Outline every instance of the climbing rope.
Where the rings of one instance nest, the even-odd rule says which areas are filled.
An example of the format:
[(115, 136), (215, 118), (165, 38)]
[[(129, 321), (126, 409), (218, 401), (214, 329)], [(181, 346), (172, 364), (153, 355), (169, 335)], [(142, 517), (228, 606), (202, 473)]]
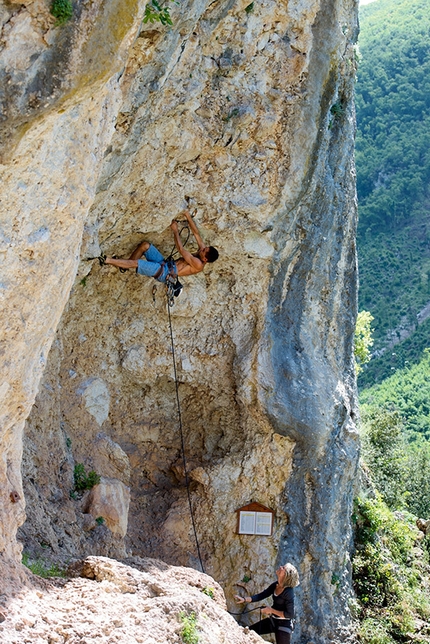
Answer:
[[(179, 236), (181, 237), (183, 231), (186, 230), (187, 234), (186, 239), (181, 241), (184, 247), (185, 247), (189, 240), (190, 236), (190, 230), (189, 225), (187, 220), (183, 220), (185, 221), (177, 221), (179, 227), (180, 226), (181, 226), (178, 232), (179, 232)], [(177, 245), (173, 245), (172, 250), (168, 258), (172, 258), (173, 259), (175, 255), (179, 255), (179, 251), (175, 250)]]
[[(177, 278), (170, 270), (170, 266), (174, 264), (175, 260), (174, 259), (175, 255), (179, 255), (179, 251), (175, 251), (175, 245), (174, 245), (170, 254), (165, 261), (166, 261), (169, 267), (169, 273), (166, 278), (166, 287), (167, 299), (169, 310), (174, 304), (175, 300), (174, 298), (179, 295), (182, 289), (182, 286)], [(188, 242), (190, 235), (190, 230), (188, 220), (176, 222), (182, 227), (178, 230), (180, 238), (182, 233), (185, 229), (187, 232), (186, 240), (181, 240), (184, 248)]]
[(237, 613), (235, 612), (227, 611), (230, 615), (239, 616), (245, 615), (251, 612), (258, 610), (260, 610), (260, 620), (262, 615), (261, 611), (262, 607), (261, 606), (257, 606), (257, 607), (242, 611)]
[[(238, 624), (241, 625), (242, 617), (243, 616), (254, 611), (260, 610), (259, 619), (261, 621), (263, 617), (262, 610), (263, 606), (258, 606), (253, 608), (236, 613), (236, 612), (227, 611), (230, 615), (235, 616), (239, 616)], [(270, 618), (272, 617), (270, 614)], [(276, 627), (275, 630), (276, 632)]]
[(173, 363), (175, 386), (179, 425), (181, 444), (182, 459), (183, 463), (187, 493), (189, 507), (195, 541), (199, 560), (202, 572), (205, 573), (205, 571), (201, 555), (195, 522), (191, 498), (190, 487), (185, 451), (185, 446), (181, 410), (179, 395), (179, 385), (177, 375), (175, 350), (172, 325), (170, 308), (171, 310), (171, 305), (169, 301), (169, 293), (167, 294), (168, 300), (167, 304), (169, 325), (171, 344)]

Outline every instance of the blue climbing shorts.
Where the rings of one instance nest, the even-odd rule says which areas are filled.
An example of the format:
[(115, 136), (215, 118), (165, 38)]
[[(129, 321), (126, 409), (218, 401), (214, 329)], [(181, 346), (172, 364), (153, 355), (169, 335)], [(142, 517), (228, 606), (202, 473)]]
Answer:
[[(163, 261), (165, 261), (163, 256), (156, 247), (151, 244), (147, 251), (144, 254), (146, 260), (140, 259), (138, 261), (137, 273), (145, 276), (153, 277), (161, 267)], [(156, 280), (165, 283), (169, 270), (167, 263), (163, 267), (163, 271)]]

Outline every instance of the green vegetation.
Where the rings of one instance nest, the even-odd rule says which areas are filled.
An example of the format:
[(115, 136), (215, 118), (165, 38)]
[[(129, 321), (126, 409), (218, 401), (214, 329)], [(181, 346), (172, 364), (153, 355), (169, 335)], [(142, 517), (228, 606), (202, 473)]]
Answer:
[(70, 20), (73, 14), (73, 10), (72, 3), (68, 0), (53, 0), (50, 11), (53, 16), (57, 19), (55, 25), (55, 26), (59, 26), (65, 23)]
[[(392, 330), (399, 340), (402, 328), (413, 334), (401, 350), (404, 361), (417, 360), (419, 353), (430, 344), (430, 326), (417, 327), (417, 314), (430, 299), (430, 224), (429, 211), (430, 147), (430, 17), (427, 0), (379, 0), (360, 9), (361, 34), (359, 42), (362, 59), (359, 67), (356, 93), (357, 115), (357, 140), (356, 153), (359, 214), (358, 246), (360, 269), (360, 308), (370, 311), (374, 318), (375, 350), (387, 347), (387, 333)], [(397, 352), (397, 346), (380, 357), (374, 357), (360, 375), (360, 387), (368, 386), (390, 375), (391, 365), (388, 353)]]
[(430, 350), (426, 350), (419, 363), (395, 372), (392, 376), (381, 383), (363, 391), (360, 396), (362, 423), (361, 427), (363, 459), (367, 466), (372, 480), (390, 509), (406, 509), (416, 515), (426, 519), (430, 517), (430, 480), (428, 473), (430, 466)]
[(95, 520), (98, 525), (103, 525), (105, 521), (104, 517), (100, 516), (95, 519)]
[(215, 595), (214, 594), (214, 588), (205, 586), (202, 590), (202, 593), (208, 596), (212, 599), (214, 599)]
[(237, 118), (235, 117), (239, 116), (240, 112), (239, 108), (233, 108), (226, 116), (222, 117), (222, 119), (224, 122), (228, 122), (233, 118)]
[(372, 409), (389, 407), (397, 409), (406, 428), (409, 440), (417, 439), (419, 434), (430, 439), (430, 350), (426, 348), (419, 363), (396, 371), (381, 383), (361, 392), (360, 397), (360, 402), (365, 413)]
[(330, 111), (332, 117), (329, 122), (328, 128), (330, 129), (333, 127), (335, 120), (339, 118), (343, 115), (345, 111), (343, 106), (341, 102), (337, 102), (331, 106)]
[(413, 517), (407, 515), (400, 517), (390, 511), (379, 495), (372, 499), (360, 498), (355, 501), (354, 515), (356, 552), (353, 559), (353, 582), (358, 601), (358, 616), (361, 622), (359, 632), (360, 640), (366, 644), (391, 644), (409, 641), (429, 634), (429, 626), (424, 626), (417, 637), (417, 631), (420, 627), (418, 620), (430, 620), (430, 601), (429, 592), (422, 582), (428, 570), (428, 556), (427, 549), (416, 548), (419, 532), (413, 524)]
[[(152, 0), (145, 6), (145, 12), (143, 20), (143, 23), (149, 23), (159, 22), (164, 26), (173, 24), (170, 14), (170, 7), (166, 4), (162, 4), (156, 0)], [(171, 0), (171, 2), (175, 2), (175, 4), (180, 4), (174, 0)]]
[(199, 635), (197, 629), (197, 618), (196, 613), (192, 612), (188, 615), (184, 612), (180, 612), (180, 620), (182, 624), (181, 634), (182, 640), (185, 644), (198, 644), (199, 640)]
[(427, 319), (410, 337), (391, 348), (388, 348), (379, 358), (372, 357), (371, 361), (364, 366), (363, 370), (359, 373), (358, 383), (361, 390), (374, 384), (380, 383), (385, 379), (389, 377), (398, 369), (402, 369), (420, 361), (424, 350), (430, 345), (430, 319)]
[(332, 573), (331, 579), (331, 583), (334, 587), (335, 585), (335, 592), (337, 592), (339, 590), (341, 582), (341, 580), (340, 576), (336, 573)]
[(380, 492), (384, 500), (392, 510), (407, 507), (405, 490), (407, 467), (405, 452), (406, 446), (403, 431), (403, 425), (400, 414), (396, 410), (388, 409), (382, 409), (375, 407), (362, 412), (362, 425), (361, 430), (363, 459), (367, 466), (373, 483)]
[(93, 469), (86, 474), (84, 465), (81, 463), (77, 463), (74, 468), (74, 492), (81, 492), (85, 490), (90, 489), (96, 485), (100, 483), (100, 477)]
[(373, 344), (372, 331), (371, 324), (373, 320), (373, 316), (367, 311), (362, 311), (358, 313), (355, 332), (354, 345), (354, 354), (356, 362), (356, 370), (357, 374), (361, 372), (364, 364), (368, 363), (371, 357), (370, 349)]
[(46, 578), (53, 577), (65, 577), (65, 571), (61, 569), (55, 564), (49, 564), (41, 559), (32, 560), (29, 554), (23, 551), (22, 557), (22, 561), (23, 565), (30, 569), (32, 573), (40, 577)]

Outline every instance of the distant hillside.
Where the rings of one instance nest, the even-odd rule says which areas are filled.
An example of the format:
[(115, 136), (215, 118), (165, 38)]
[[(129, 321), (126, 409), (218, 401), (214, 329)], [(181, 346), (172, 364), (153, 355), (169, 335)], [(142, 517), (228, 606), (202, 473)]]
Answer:
[(381, 408), (389, 406), (397, 409), (401, 416), (409, 440), (416, 438), (420, 435), (430, 438), (430, 350), (426, 350), (418, 363), (397, 371), (389, 378), (379, 385), (374, 386), (363, 391), (360, 395), (360, 402), (364, 406), (362, 410), (366, 411), (366, 406)]
[(430, 344), (430, 325), (425, 321), (429, 311), (424, 309), (430, 300), (430, 16), (428, 0), (379, 0), (360, 9), (361, 33), (359, 43), (362, 58), (359, 68), (356, 92), (357, 114), (357, 186), (359, 201), (359, 221), (358, 242), (360, 269), (360, 309), (369, 310), (374, 317), (375, 352), (386, 354), (374, 358), (360, 376), (359, 383), (362, 387), (378, 382), (392, 374), (393, 369), (418, 360), (423, 349)]

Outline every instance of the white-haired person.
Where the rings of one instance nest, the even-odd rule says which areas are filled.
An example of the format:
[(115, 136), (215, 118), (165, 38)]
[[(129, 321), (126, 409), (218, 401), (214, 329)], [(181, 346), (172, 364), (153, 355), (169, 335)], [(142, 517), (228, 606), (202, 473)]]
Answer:
[(248, 603), (257, 602), (272, 596), (273, 600), (271, 608), (268, 606), (261, 609), (261, 613), (268, 616), (250, 627), (250, 629), (261, 635), (275, 632), (276, 644), (290, 644), (292, 629), (293, 631), (294, 609), (294, 587), (299, 586), (299, 576), (295, 567), (291, 564), (287, 563), (276, 570), (277, 581), (272, 583), (270, 586), (260, 593), (245, 598), (235, 595), (235, 600), (239, 603)]

